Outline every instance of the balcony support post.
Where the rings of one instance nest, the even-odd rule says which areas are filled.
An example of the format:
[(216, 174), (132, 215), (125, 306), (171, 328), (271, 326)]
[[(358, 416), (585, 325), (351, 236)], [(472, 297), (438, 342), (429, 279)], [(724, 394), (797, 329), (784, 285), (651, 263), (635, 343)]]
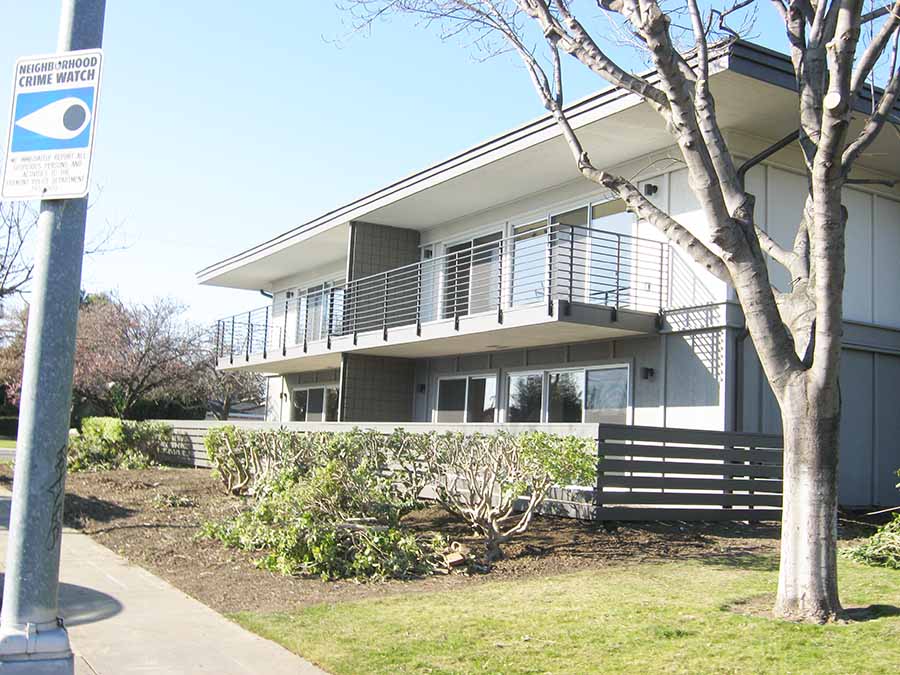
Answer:
[(333, 327), (334, 309), (334, 287), (332, 286), (329, 290), (328, 312), (327, 319), (327, 336), (326, 343), (327, 349), (331, 349)]
[(388, 328), (387, 324), (388, 316), (388, 304), (389, 282), (389, 272), (385, 272), (384, 277), (384, 288), (383, 305), (382, 318), (383, 340), (388, 341)]
[(553, 301), (554, 297), (553, 280), (553, 270), (554, 260), (553, 251), (555, 244), (553, 233), (553, 226), (549, 225), (547, 230), (548, 236), (547, 259), (547, 280), (546, 291), (548, 315), (553, 317)]
[(269, 307), (266, 307), (265, 316), (264, 330), (263, 341), (263, 359), (267, 359), (267, 348), (268, 334), (269, 312)]
[(245, 361), (249, 361), (250, 349), (250, 345), (252, 338), (252, 313), (248, 311), (247, 318), (247, 333), (245, 343)]
[(503, 289), (504, 269), (503, 262), (505, 257), (504, 246), (504, 241), (502, 238), (499, 243), (498, 250), (499, 255), (498, 260), (498, 307), (497, 318), (498, 324), (503, 324)]
[(621, 273), (621, 235), (617, 233), (616, 264), (616, 309), (620, 308)]
[(232, 316), (231, 321), (231, 326), (230, 349), (230, 354), (229, 363), (233, 365), (234, 357), (234, 348), (235, 326), (235, 316)]
[(422, 292), (422, 265), (420, 261), (416, 268), (417, 272), (416, 295), (415, 313), (416, 321), (416, 333), (417, 337), (421, 337), (421, 314)]
[(665, 286), (664, 278), (665, 256), (665, 246), (660, 243), (660, 270), (659, 283), (660, 287), (659, 294), (659, 311), (661, 315), (665, 305), (664, 298), (664, 284)]

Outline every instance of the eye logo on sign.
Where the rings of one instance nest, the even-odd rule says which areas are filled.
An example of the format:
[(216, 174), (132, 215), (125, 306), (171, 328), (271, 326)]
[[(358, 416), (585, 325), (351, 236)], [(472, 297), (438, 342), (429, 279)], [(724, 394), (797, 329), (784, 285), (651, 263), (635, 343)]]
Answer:
[(16, 125), (36, 134), (59, 140), (67, 140), (77, 137), (89, 124), (91, 115), (90, 109), (84, 101), (75, 97), (68, 97), (49, 104), (31, 113), (16, 121)]
[(17, 98), (14, 116), (14, 125), (11, 148), (13, 152), (50, 150), (87, 147), (89, 143), (94, 91), (92, 87), (22, 94)]

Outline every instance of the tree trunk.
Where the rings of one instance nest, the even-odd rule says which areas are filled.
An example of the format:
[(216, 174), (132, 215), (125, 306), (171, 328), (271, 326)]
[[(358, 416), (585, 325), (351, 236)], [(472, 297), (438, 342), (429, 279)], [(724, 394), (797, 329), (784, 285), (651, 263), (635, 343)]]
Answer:
[(827, 417), (810, 416), (809, 412), (831, 407), (816, 401), (783, 401), (784, 448), (783, 507), (780, 569), (775, 612), (781, 618), (822, 623), (836, 618), (842, 613), (838, 595), (836, 563), (837, 519), (837, 476), (840, 417), (839, 408)]

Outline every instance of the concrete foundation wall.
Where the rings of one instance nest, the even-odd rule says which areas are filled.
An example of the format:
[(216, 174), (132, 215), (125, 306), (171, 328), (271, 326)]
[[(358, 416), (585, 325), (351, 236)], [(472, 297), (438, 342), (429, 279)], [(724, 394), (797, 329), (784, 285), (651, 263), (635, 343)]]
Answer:
[(340, 396), (340, 421), (345, 422), (413, 422), (413, 396), (416, 364), (410, 359), (348, 353), (343, 355)]

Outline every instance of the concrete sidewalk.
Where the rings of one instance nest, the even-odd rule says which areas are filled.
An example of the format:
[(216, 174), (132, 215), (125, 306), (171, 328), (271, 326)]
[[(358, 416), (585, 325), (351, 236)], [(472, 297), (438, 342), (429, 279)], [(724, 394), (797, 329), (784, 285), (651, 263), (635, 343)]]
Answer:
[[(75, 654), (77, 675), (179, 674), (190, 675), (205, 673), (224, 675), (244, 675), (260, 673), (267, 675), (322, 674), (322, 670), (274, 643), (254, 635), (145, 570), (129, 563), (88, 536), (66, 528), (63, 535), (61, 573), (60, 606)], [(0, 495), (0, 561), (5, 561), (10, 495), (4, 490)]]

